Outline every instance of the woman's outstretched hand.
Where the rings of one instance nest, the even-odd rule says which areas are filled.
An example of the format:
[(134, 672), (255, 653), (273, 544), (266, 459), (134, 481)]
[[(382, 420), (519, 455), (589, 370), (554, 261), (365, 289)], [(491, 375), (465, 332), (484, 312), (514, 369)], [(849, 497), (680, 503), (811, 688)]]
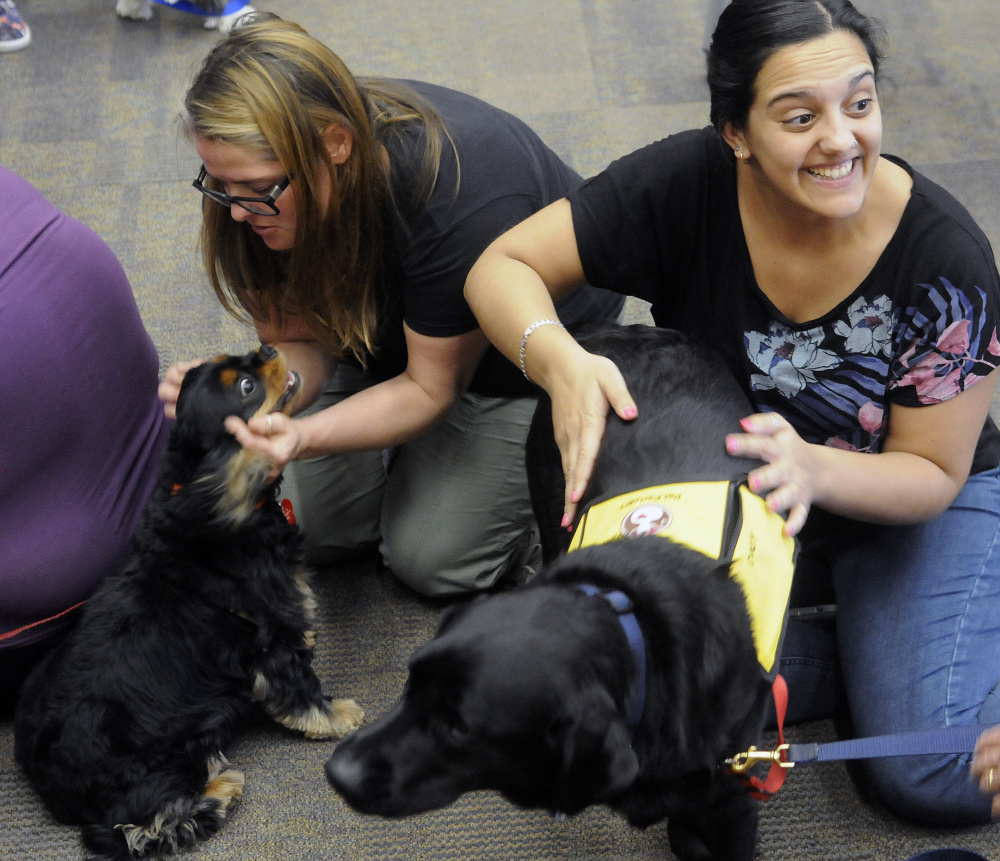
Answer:
[(165, 374), (165, 379), (158, 385), (158, 395), (164, 406), (164, 414), (169, 419), (176, 419), (176, 405), (182, 383), (187, 372), (193, 368), (203, 363), (203, 359), (198, 358), (193, 360), (179, 362), (169, 367)]
[(621, 374), (616, 365), (607, 358), (585, 352), (578, 361), (574, 361), (549, 387), (555, 436), (561, 455), (566, 485), (563, 525), (567, 529), (572, 526), (578, 504), (587, 487), (604, 433), (609, 407), (624, 421), (636, 418), (638, 411)]
[(773, 511), (786, 514), (785, 535), (795, 536), (805, 524), (813, 498), (813, 482), (810, 469), (810, 447), (784, 418), (775, 413), (756, 413), (741, 420), (744, 434), (732, 434), (727, 437), (727, 450), (730, 454), (763, 460), (767, 464), (750, 472), (748, 478), (749, 487), (753, 492), (765, 495), (766, 505)]
[(268, 475), (272, 479), (276, 479), (288, 463), (295, 458), (301, 448), (301, 434), (298, 421), (278, 412), (274, 412), (262, 417), (251, 418), (248, 424), (236, 416), (228, 416), (225, 421), (225, 427), (244, 448), (259, 455), (273, 465)]

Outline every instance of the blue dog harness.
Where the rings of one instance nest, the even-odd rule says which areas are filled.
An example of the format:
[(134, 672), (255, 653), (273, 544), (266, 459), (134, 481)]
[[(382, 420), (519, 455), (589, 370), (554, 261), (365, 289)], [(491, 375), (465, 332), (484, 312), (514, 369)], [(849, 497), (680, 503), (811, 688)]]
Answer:
[(629, 597), (619, 590), (606, 591), (590, 584), (580, 584), (577, 588), (589, 596), (599, 595), (608, 601), (616, 612), (637, 664), (637, 678), (631, 701), (626, 712), (625, 723), (632, 738), (640, 722), (644, 709), (646, 682), (646, 657), (644, 641)]

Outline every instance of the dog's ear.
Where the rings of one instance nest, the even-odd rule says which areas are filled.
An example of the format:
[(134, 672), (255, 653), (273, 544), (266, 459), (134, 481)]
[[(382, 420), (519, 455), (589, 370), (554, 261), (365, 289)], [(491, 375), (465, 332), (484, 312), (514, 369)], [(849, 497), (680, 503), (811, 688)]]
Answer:
[(465, 615), (469, 608), (489, 598), (489, 595), (479, 594), (467, 600), (450, 605), (441, 612), (438, 619), (438, 623), (435, 636), (439, 636), (446, 632), (451, 626)]
[(231, 436), (224, 426), (224, 420), (233, 410), (221, 390), (216, 390), (212, 384), (217, 370), (213, 363), (205, 363), (189, 370), (185, 375), (176, 404), (176, 433), (183, 446), (205, 453), (216, 447), (221, 440)]
[(198, 479), (215, 488), (217, 500), (214, 506), (214, 514), (217, 521), (233, 528), (241, 526), (254, 511), (266, 489), (273, 482), (269, 477), (270, 465), (264, 458), (237, 445), (235, 451), (229, 447), (228, 440), (223, 440), (208, 456), (203, 463), (203, 475)]
[(215, 439), (194, 440), (191, 445), (215, 444), (198, 455), (193, 468), (186, 481), (175, 486), (171, 504), (174, 514), (194, 528), (203, 528), (209, 531), (217, 529), (239, 529), (257, 508), (272, 482), (269, 463), (261, 457), (242, 448), (237, 440), (224, 430), (222, 435)]
[(620, 795), (633, 783), (639, 772), (638, 760), (631, 746), (630, 736), (623, 718), (607, 690), (597, 685), (591, 685), (567, 702), (564, 711), (548, 728), (549, 742), (562, 757), (563, 768), (559, 784), (573, 788), (569, 792), (581, 794), (580, 806), (611, 800)]

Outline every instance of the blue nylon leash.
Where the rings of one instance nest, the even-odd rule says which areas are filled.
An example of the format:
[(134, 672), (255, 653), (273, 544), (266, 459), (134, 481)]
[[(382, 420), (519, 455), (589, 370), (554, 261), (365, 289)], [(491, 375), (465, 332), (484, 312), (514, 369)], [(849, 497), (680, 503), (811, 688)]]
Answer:
[(910, 857), (907, 861), (990, 861), (986, 857), (974, 851), (956, 848), (944, 848), (940, 849), (930, 850)]
[(755, 764), (769, 763), (771, 767), (766, 782), (758, 786), (759, 782), (751, 784), (759, 789), (757, 797), (768, 799), (781, 788), (787, 770), (797, 764), (916, 755), (968, 754), (973, 752), (979, 736), (990, 727), (983, 725), (964, 725), (823, 743), (785, 744), (781, 735), (787, 691), (779, 674), (774, 687), (774, 700), (779, 719), (779, 745), (771, 750), (760, 750), (752, 746), (748, 750), (726, 759), (723, 765), (731, 773), (739, 776), (746, 775), (745, 781), (753, 781), (753, 776), (747, 774)]
[(786, 761), (794, 763), (819, 762), (916, 755), (965, 754), (973, 752), (977, 739), (987, 727), (983, 725), (963, 725), (923, 731), (918, 731), (825, 743), (789, 744), (786, 754)]

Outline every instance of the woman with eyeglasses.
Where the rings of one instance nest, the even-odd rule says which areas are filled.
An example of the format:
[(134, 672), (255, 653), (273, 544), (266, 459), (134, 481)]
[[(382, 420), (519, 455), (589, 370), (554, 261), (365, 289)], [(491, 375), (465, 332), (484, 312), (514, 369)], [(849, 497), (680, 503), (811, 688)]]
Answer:
[[(233, 418), (232, 430), (241, 443), (284, 469), (283, 490), (305, 535), (308, 559), (315, 564), (335, 563), (377, 544), (387, 568), (420, 593), (438, 595), (491, 587), (503, 574), (516, 574), (531, 546), (533, 527), (522, 453), (537, 391), (490, 346), (462, 295), (466, 274), (481, 252), (506, 229), (579, 185), (581, 180), (520, 120), (467, 95), (424, 83), (355, 78), (332, 51), (295, 24), (261, 13), (239, 26), (208, 55), (185, 96), (185, 124), (204, 166), (194, 184), (204, 195), (201, 246), (211, 284), (227, 310), (250, 317), (262, 341), (283, 349), (302, 382), (293, 419), (278, 414), (246, 425)], [(559, 309), (566, 321), (615, 320), (624, 298), (587, 288)], [(160, 390), (169, 414), (187, 363), (171, 368)]]

